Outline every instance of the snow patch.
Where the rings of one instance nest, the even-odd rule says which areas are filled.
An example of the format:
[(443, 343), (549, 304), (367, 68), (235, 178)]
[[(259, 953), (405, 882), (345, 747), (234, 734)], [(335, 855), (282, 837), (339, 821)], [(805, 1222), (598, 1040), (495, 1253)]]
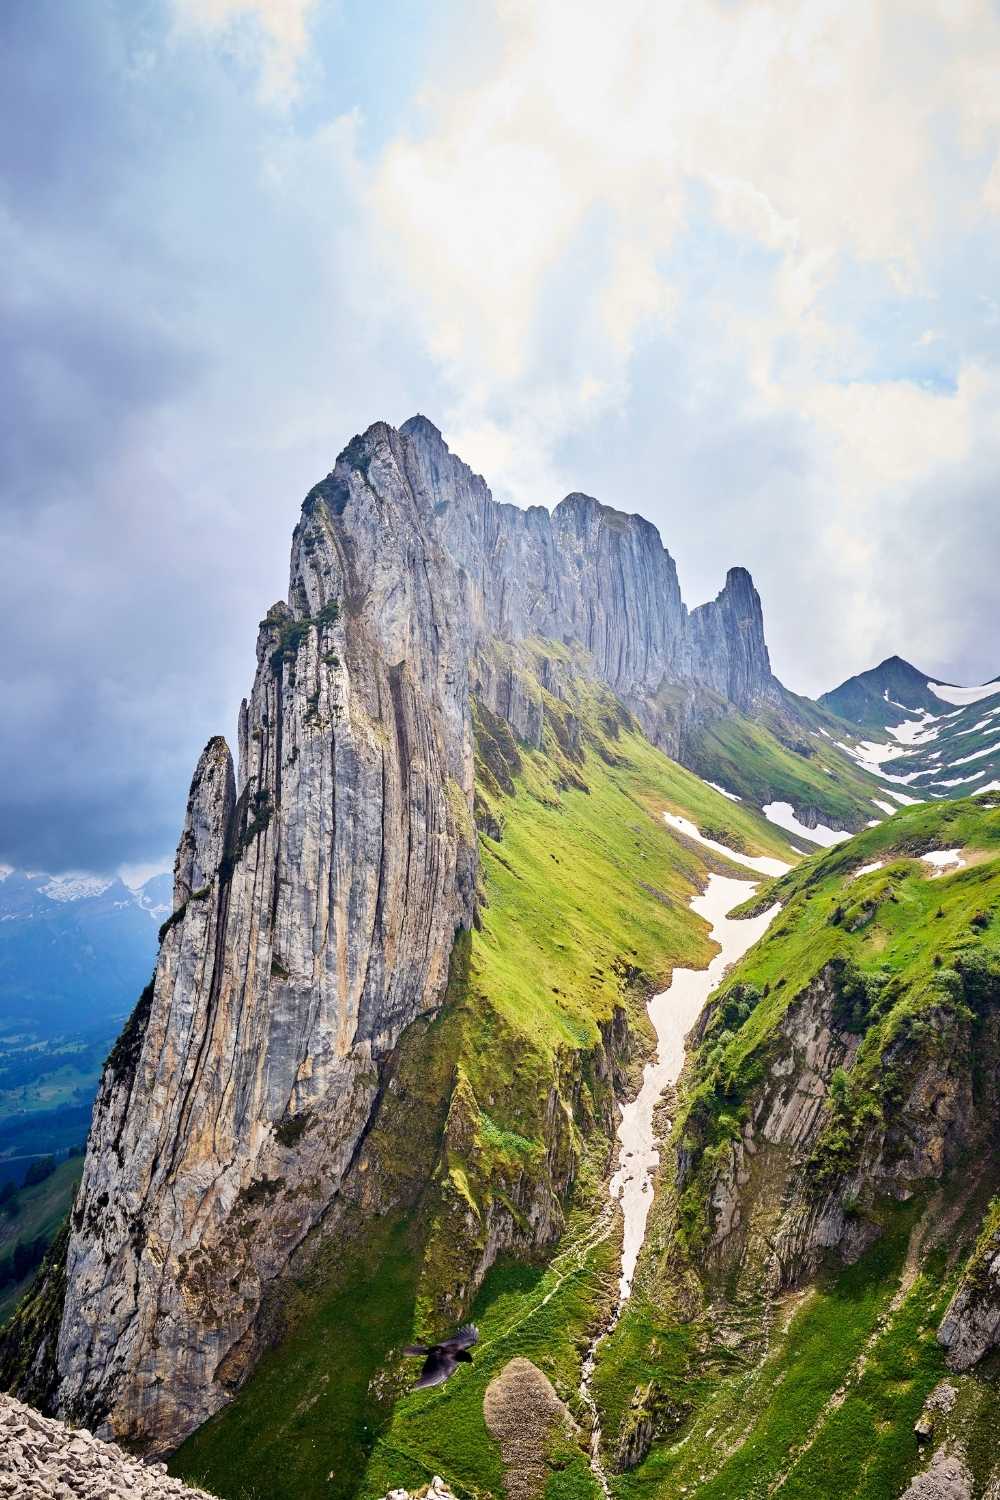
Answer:
[(1000, 692), (1000, 682), (996, 681), (978, 686), (965, 687), (928, 682), (928, 689), (944, 702), (954, 705), (965, 706), (996, 695)]
[(897, 809), (890, 803), (878, 798), (872, 798), (873, 804), (888, 815), (893, 816)]
[(889, 732), (899, 743), (911, 746), (927, 743), (936, 738), (940, 732), (939, 728), (931, 729), (927, 727), (936, 722), (936, 716), (930, 714), (926, 711), (922, 711), (921, 718), (914, 720), (906, 720), (895, 726), (887, 726)]
[(704, 846), (717, 852), (733, 862), (769, 876), (776, 876), (784, 874), (791, 868), (789, 864), (770, 857), (762, 856), (751, 856), (737, 852), (718, 842), (703, 836), (694, 824), (679, 815), (664, 812), (663, 816), (668, 825)]
[[(975, 760), (997, 752), (1000, 747), (995, 743), (982, 748), (968, 756), (955, 759), (951, 764), (953, 766), (958, 766), (970, 763)], [(998, 727), (993, 733), (1000, 733), (1000, 727)]]
[(654, 1127), (654, 1110), (666, 1087), (678, 1079), (685, 1059), (685, 1039), (713, 989), (722, 981), (727, 967), (737, 960), (762, 936), (780, 909), (778, 904), (753, 919), (734, 920), (725, 915), (755, 891), (755, 884), (710, 874), (706, 892), (690, 901), (691, 909), (711, 922), (710, 937), (720, 948), (706, 970), (674, 969), (669, 989), (651, 999), (647, 1008), (657, 1036), (657, 1053), (654, 1061), (646, 1065), (640, 1092), (632, 1102), (623, 1106), (617, 1134), (620, 1145), (618, 1168), (610, 1184), (610, 1196), (622, 1203), (624, 1233), (617, 1317), (622, 1304), (628, 1299), (653, 1197), (652, 1174), (659, 1161), (659, 1142)]
[(961, 849), (957, 849), (930, 851), (923, 853), (920, 857), (923, 861), (932, 866), (933, 873), (932, 878), (957, 869), (964, 867), (965, 863)]
[(739, 796), (729, 791), (720, 785), (707, 780), (706, 784), (721, 794), (728, 799), (735, 802), (742, 801)]
[(763, 807), (762, 811), (768, 820), (788, 831), (823, 847), (828, 847), (851, 838), (851, 834), (845, 831), (835, 830), (821, 824), (814, 828), (808, 828), (798, 820), (791, 804), (783, 802), (774, 802)]
[(852, 877), (852, 878), (857, 879), (883, 868), (884, 864), (884, 860), (878, 860), (857, 868)]
[(69, 874), (58, 876), (52, 876), (39, 890), (52, 901), (69, 902), (99, 896), (111, 886), (112, 881), (102, 877), (84, 874)]
[(918, 799), (903, 793), (897, 792), (887, 787), (887, 794), (893, 798), (901, 805), (906, 806), (919, 805), (921, 799)]

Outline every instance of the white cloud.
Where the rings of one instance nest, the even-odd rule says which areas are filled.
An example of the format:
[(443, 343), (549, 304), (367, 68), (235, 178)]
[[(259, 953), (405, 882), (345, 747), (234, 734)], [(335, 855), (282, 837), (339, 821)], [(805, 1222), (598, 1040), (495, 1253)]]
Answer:
[[(991, 367), (963, 347), (937, 298), (944, 246), (954, 237), (988, 231), (1000, 196), (1000, 14), (990, 0), (880, 0), (864, 6), (841, 0), (750, 0), (743, 4), (583, 0), (495, 0), (489, 55), (459, 72), (437, 51), (417, 127), (391, 141), (369, 170), (366, 207), (387, 280), (410, 311), (455, 394), (441, 417), (453, 444), (498, 487), (523, 503), (553, 502), (565, 488), (589, 483), (566, 459), (581, 435), (637, 405), (637, 358), (653, 339), (674, 340), (653, 378), (661, 379), (664, 442), (700, 433), (708, 463), (715, 462), (719, 406), (740, 430), (793, 432), (801, 472), (775, 475), (768, 495), (743, 506), (741, 533), (717, 527), (747, 562), (745, 535), (755, 526), (788, 531), (790, 510), (806, 511), (814, 574), (829, 586), (812, 600), (813, 629), (790, 631), (789, 661), (800, 682), (809, 652), (817, 663), (809, 686), (824, 686), (825, 652), (852, 666), (898, 631), (889, 649), (903, 649), (913, 621), (898, 593), (878, 588), (880, 571), (900, 565), (909, 492), (962, 470), (982, 438)], [(684, 494), (672, 491), (658, 514), (668, 544), (684, 537)], [(772, 609), (780, 631), (802, 603), (790, 598)], [(946, 381), (927, 362), (952, 358)], [(731, 519), (734, 500), (721, 493), (717, 507)], [(912, 331), (895, 333), (913, 307)]]
[(308, 22), (317, 0), (173, 0), (176, 19), (180, 27), (199, 30), (208, 35), (219, 35), (260, 69), (260, 97), (268, 104), (286, 105), (294, 100), (299, 90), (299, 69), (308, 47)]

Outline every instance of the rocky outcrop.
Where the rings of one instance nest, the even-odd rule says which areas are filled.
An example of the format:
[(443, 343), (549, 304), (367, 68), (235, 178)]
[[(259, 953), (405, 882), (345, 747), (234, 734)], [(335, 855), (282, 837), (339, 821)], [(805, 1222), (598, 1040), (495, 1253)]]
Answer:
[[(674, 562), (652, 523), (577, 493), (564, 498), (551, 513), (540, 506), (524, 510), (494, 501), (485, 482), (449, 451), (439, 431), (426, 418), (417, 417), (402, 425), (424, 485), (435, 496), (435, 514), (441, 541), (458, 568), (475, 643), (496, 639), (512, 643), (537, 637), (583, 645), (598, 676), (633, 710), (655, 741), (676, 754), (688, 721), (705, 711), (706, 697), (747, 711), (764, 701), (779, 702), (781, 691), (772, 674), (764, 634), (760, 599), (746, 570), (732, 569), (718, 598), (689, 613), (682, 600)], [(683, 690), (675, 697), (664, 691), (671, 686)]]
[(938, 1341), (948, 1350), (948, 1363), (953, 1370), (964, 1371), (970, 1369), (992, 1350), (1000, 1346), (1000, 1200), (990, 1217), (938, 1330)]
[(901, 1500), (973, 1500), (974, 1490), (973, 1477), (962, 1454), (942, 1448), (935, 1452), (927, 1469), (915, 1477), (902, 1495)]
[(328, 482), (308, 497), (293, 545), (289, 605), (274, 606), (260, 626), (257, 677), (240, 717), (240, 759), (236, 777), (224, 741), (211, 741), (195, 772), (175, 873), (175, 910), (166, 928), (151, 993), (103, 1074), (70, 1239), (54, 1405), (145, 1451), (166, 1452), (223, 1403), (256, 1358), (255, 1322), (263, 1295), (334, 1199), (379, 1101), (382, 1066), (405, 1026), (441, 1002), (455, 932), (471, 923), (474, 886), (471, 747), (467, 683), (468, 646), (456, 577), (429, 524), (432, 499), (410, 487), (408, 444), (389, 428), (378, 427), (344, 456)]
[[(768, 1065), (749, 1102), (740, 1134), (712, 1156), (710, 1174), (704, 1183), (708, 1228), (701, 1261), (710, 1276), (738, 1274), (744, 1291), (778, 1292), (812, 1274), (831, 1251), (847, 1263), (855, 1261), (880, 1233), (876, 1219), (865, 1212), (881, 1198), (906, 1200), (922, 1187), (936, 1184), (970, 1152), (986, 1160), (1000, 1073), (1000, 1046), (995, 1018), (974, 1034), (972, 1022), (949, 1011), (929, 1012), (918, 1040), (903, 1034), (882, 1054), (879, 1077), (891, 1076), (896, 1094), (890, 1112), (873, 1107), (842, 1131), (856, 1131), (852, 1149), (841, 1158), (824, 1156), (825, 1132), (831, 1127), (831, 1087), (836, 1071), (853, 1069), (862, 1037), (838, 1022), (838, 991), (843, 979), (829, 966), (790, 1004), (768, 1055)], [(689, 1138), (678, 1150), (678, 1184), (682, 1192), (706, 1162)], [(978, 1325), (986, 1336), (989, 1319), (985, 1314)]]
[(565, 1403), (561, 1401), (548, 1377), (527, 1358), (517, 1357), (509, 1361), (487, 1387), (484, 1395), (483, 1414), (487, 1430), (499, 1446), (504, 1473), (504, 1486), (507, 1500), (539, 1500), (552, 1473), (548, 1459), (558, 1438), (573, 1438), (579, 1429)]
[(434, 1475), (430, 1484), (413, 1491), (400, 1487), (389, 1491), (383, 1500), (456, 1500), (455, 1496), (445, 1481), (439, 1475)]
[(127, 1456), (118, 1446), (98, 1441), (87, 1429), (72, 1429), (58, 1421), (49, 1419), (9, 1396), (0, 1394), (0, 1496), (5, 1500), (212, 1500), (206, 1491), (193, 1489), (168, 1476), (163, 1464), (145, 1465)]

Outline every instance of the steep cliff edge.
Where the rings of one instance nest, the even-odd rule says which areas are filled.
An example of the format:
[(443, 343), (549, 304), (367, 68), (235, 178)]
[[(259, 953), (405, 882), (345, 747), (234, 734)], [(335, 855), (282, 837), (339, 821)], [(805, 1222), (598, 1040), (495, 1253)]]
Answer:
[[(654, 749), (608, 689), (579, 673), (583, 656), (553, 641), (504, 650), (496, 670), (515, 674), (521, 700), (538, 706), (540, 745), (518, 741), (503, 718), (474, 701), (480, 898), (475, 926), (454, 953), (448, 996), (438, 1014), (407, 1029), (388, 1065), (383, 1102), (336, 1204), (296, 1257), (272, 1320), (274, 1343), (230, 1406), (185, 1443), (172, 1465), (182, 1476), (204, 1475), (225, 1496), (256, 1483), (277, 1500), (326, 1484), (334, 1496), (379, 1495), (400, 1484), (416, 1489), (433, 1473), (499, 1497), (503, 1481), (482, 1409), (485, 1386), (510, 1358), (528, 1351), (565, 1401), (575, 1401), (579, 1343), (604, 1302), (616, 1251), (617, 1226), (601, 1187), (615, 1126), (614, 1094), (624, 1091), (648, 1042), (641, 1019), (645, 995), (675, 962), (698, 965), (711, 957), (704, 924), (687, 906), (708, 870), (696, 847), (680, 844), (658, 813), (669, 805), (693, 820), (723, 824), (748, 847), (786, 855), (760, 816), (735, 806)], [(439, 1392), (408, 1394), (410, 1371), (399, 1349), (469, 1313), (481, 1327), (475, 1366)], [(541, 685), (542, 672), (562, 696)]]
[(70, 1233), (64, 1306), (49, 1402), (61, 1413), (78, 1417), (143, 1449), (168, 1450), (229, 1396), (256, 1357), (254, 1324), (264, 1290), (335, 1196), (380, 1097), (380, 1068), (405, 1027), (442, 1001), (455, 932), (472, 924), (475, 870), (466, 642), (454, 571), (428, 525), (428, 499), (407, 482), (405, 443), (389, 428), (375, 428), (306, 502), (293, 547), (289, 606), (277, 605), (260, 625), (257, 678), (241, 713), (238, 777), (223, 740), (212, 740), (197, 767), (175, 866), (175, 910), (166, 925), (154, 979), (104, 1071)]
[[(654, 526), (640, 516), (613, 509), (584, 494), (567, 495), (551, 512), (541, 506), (524, 510), (494, 501), (485, 482), (449, 450), (439, 431), (424, 417), (402, 424), (424, 483), (436, 499), (435, 515), (442, 542), (458, 568), (475, 639), (513, 643), (537, 637), (581, 644), (590, 655), (597, 674), (637, 716), (653, 741), (674, 755), (680, 750), (684, 726), (694, 717), (729, 706), (749, 711), (765, 702), (779, 703), (782, 691), (771, 673), (759, 597), (746, 570), (731, 568), (719, 597), (689, 613), (682, 600), (675, 564)], [(683, 690), (669, 708), (661, 693), (668, 686)]]

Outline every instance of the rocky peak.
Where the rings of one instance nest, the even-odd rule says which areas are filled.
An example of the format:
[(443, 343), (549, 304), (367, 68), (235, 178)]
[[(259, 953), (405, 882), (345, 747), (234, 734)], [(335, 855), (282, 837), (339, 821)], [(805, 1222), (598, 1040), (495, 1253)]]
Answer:
[(430, 495), (414, 481), (411, 445), (387, 424), (376, 424), (347, 448), (330, 475), (308, 498), (293, 541), (289, 603), (274, 606), (260, 624), (254, 685), (240, 712), (238, 781), (223, 739), (210, 741), (195, 771), (176, 863), (175, 910), (163, 938), (153, 984), (130, 1034), (126, 1067), (113, 1055), (102, 1078), (69, 1243), (54, 1398), (56, 1409), (148, 1453), (168, 1451), (226, 1400), (257, 1357), (261, 1306), (298, 1246), (329, 1209), (381, 1098), (382, 1068), (406, 1025), (441, 1003), (455, 931), (472, 923), (475, 866), (467, 633), (454, 567), (434, 533)]
[(696, 678), (744, 710), (772, 695), (775, 688), (764, 631), (761, 601), (749, 572), (740, 566), (728, 570), (725, 585), (715, 599), (693, 611), (690, 618), (694, 647), (693, 671)]
[[(196, 766), (175, 865), (174, 912), (165, 927), (155, 977), (102, 1076), (65, 1262), (65, 1293), (52, 1386), (55, 1408), (147, 1453), (167, 1452), (230, 1398), (261, 1352), (269, 1296), (314, 1228), (326, 1222), (380, 1109), (393, 1050), (406, 1027), (441, 1004), (456, 932), (472, 923), (476, 876), (470, 689), (528, 738), (541, 730), (539, 698), (519, 691), (507, 646), (540, 638), (574, 646), (574, 670), (595, 672), (668, 747), (677, 748), (677, 723), (663, 719), (658, 697), (662, 684), (746, 706), (771, 683), (758, 599), (748, 574), (734, 569), (717, 600), (688, 616), (673, 561), (651, 524), (577, 493), (550, 511), (500, 505), (425, 417), (414, 417), (399, 430), (379, 421), (354, 438), (306, 500), (293, 538), (288, 595), (259, 624), (256, 677), (240, 711), (238, 771), (222, 738), (211, 740)], [(558, 691), (556, 668), (540, 679)]]
[(676, 753), (680, 747), (678, 723), (666, 720), (652, 701), (664, 682), (680, 685), (696, 694), (703, 689), (744, 709), (772, 696), (776, 690), (765, 643), (760, 602), (748, 572), (732, 568), (718, 600), (690, 616), (682, 600), (675, 565), (655, 526), (640, 516), (616, 510), (579, 491), (566, 496), (551, 512), (539, 506), (526, 510), (496, 503), (483, 479), (451, 453), (440, 432), (425, 418), (416, 416), (399, 429), (412, 451), (406, 472), (417, 474), (415, 489), (429, 494), (440, 543), (456, 565), (464, 592), (473, 646), (494, 638), (512, 642), (540, 636), (583, 645), (592, 656), (597, 674), (629, 703), (655, 738)]

